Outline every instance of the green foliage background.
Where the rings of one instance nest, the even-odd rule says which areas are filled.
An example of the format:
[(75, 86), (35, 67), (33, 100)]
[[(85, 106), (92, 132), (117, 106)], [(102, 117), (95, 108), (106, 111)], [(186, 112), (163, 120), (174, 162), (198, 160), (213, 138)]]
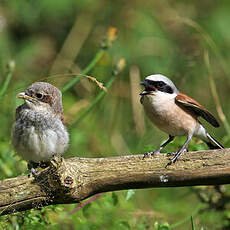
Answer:
[[(210, 91), (210, 84), (214, 82), (226, 120), (221, 117), (222, 125), (220, 129), (214, 129), (202, 121), (209, 131), (225, 146), (229, 146), (230, 129), (228, 123), (230, 112), (229, 102), (230, 78), (230, 32), (229, 28), (230, 14), (230, 2), (226, 0), (220, 1), (192, 1), (180, 0), (176, 1), (156, 0), (113, 1), (103, 0), (42, 0), (38, 1), (26, 0), (0, 0), (0, 138), (0, 179), (26, 174), (26, 163), (13, 151), (10, 140), (11, 127), (13, 123), (15, 108), (22, 102), (15, 98), (16, 93), (20, 92), (36, 81), (47, 80), (61, 89), (67, 83), (76, 78), (62, 77), (47, 79), (50, 75), (68, 73), (78, 73), (88, 66), (100, 49), (100, 45), (109, 27), (114, 25), (118, 30), (118, 38), (108, 50), (103, 51), (103, 55), (88, 74), (105, 83), (111, 79), (113, 67), (120, 58), (126, 58), (127, 66), (117, 77), (105, 96), (90, 113), (79, 122), (74, 124), (101, 91), (95, 85), (84, 79), (63, 94), (65, 118), (70, 130), (71, 140), (70, 147), (65, 157), (79, 156), (84, 157), (106, 157), (118, 155), (142, 153), (147, 150), (156, 148), (167, 136), (155, 128), (145, 116), (139, 105), (139, 94), (141, 89), (138, 84), (145, 76), (155, 73), (161, 73), (171, 78), (179, 89), (195, 98), (218, 117), (216, 110), (216, 96)], [(104, 194), (78, 211), (73, 211), (77, 204), (52, 206), (1, 217), (0, 228), (7, 229), (157, 229), (230, 229), (229, 199), (221, 210), (217, 204), (221, 197), (215, 198), (216, 194), (213, 188), (202, 187), (202, 188), (186, 188), (152, 189), (123, 191)], [(213, 198), (214, 207), (198, 198), (197, 190), (204, 192), (205, 196)], [(175, 142), (166, 148), (165, 152), (174, 151), (183, 143), (184, 138), (178, 138)], [(206, 149), (206, 145), (194, 139), (189, 150)], [(12, 59), (16, 63), (13, 70), (6, 67)], [(226, 185), (224, 195), (230, 191)]]

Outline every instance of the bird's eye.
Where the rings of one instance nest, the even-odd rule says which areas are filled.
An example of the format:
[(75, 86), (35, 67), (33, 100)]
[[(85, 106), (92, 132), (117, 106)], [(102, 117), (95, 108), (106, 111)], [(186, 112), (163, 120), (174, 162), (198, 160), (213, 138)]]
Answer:
[(158, 87), (160, 88), (164, 86), (165, 84), (161, 81), (160, 80), (157, 84)]
[(43, 94), (39, 93), (36, 93), (35, 95), (38, 99), (42, 99), (43, 98)]

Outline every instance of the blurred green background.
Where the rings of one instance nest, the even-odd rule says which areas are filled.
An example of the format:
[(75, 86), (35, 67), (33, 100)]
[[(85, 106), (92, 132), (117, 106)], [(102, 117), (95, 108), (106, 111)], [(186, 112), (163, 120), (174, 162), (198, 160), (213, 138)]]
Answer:
[[(63, 94), (65, 118), (71, 137), (70, 148), (64, 157), (105, 157), (129, 154), (136, 154), (157, 148), (168, 136), (156, 129), (145, 116), (139, 103), (140, 83), (149, 74), (160, 73), (171, 78), (179, 89), (196, 99), (218, 117), (222, 126), (218, 129), (211, 128), (206, 122), (202, 121), (212, 135), (227, 147), (230, 143), (230, 131), (228, 120), (230, 113), (229, 100), (230, 80), (230, 32), (229, 28), (230, 16), (230, 2), (226, 0), (220, 1), (196, 0), (192, 1), (180, 0), (175, 1), (137, 0), (130, 1), (86, 0), (42, 0), (38, 1), (26, 0), (0, 0), (0, 127), (0, 178), (3, 179), (28, 173), (25, 162), (12, 149), (10, 138), (15, 108), (22, 102), (14, 96), (36, 81), (48, 81), (61, 89), (75, 78), (65, 76), (47, 78), (56, 74), (79, 73), (95, 60), (95, 55), (100, 54), (100, 58), (87, 74), (94, 77), (99, 81), (105, 83), (111, 80), (114, 67), (121, 57), (126, 59), (126, 68), (119, 73), (103, 99), (97, 103), (93, 110), (76, 123), (101, 91), (95, 84), (84, 78)], [(72, 211), (78, 204), (53, 206), (0, 217), (0, 228), (7, 229), (152, 229), (230, 229), (230, 214), (229, 189), (227, 185), (220, 191), (210, 187), (133, 190), (102, 194), (99, 198), (77, 211)], [(118, 39), (107, 49), (101, 50), (101, 43), (106, 36), (107, 30), (112, 26), (118, 29)], [(174, 151), (183, 143), (184, 138), (178, 138), (175, 142), (167, 147), (165, 152)], [(190, 150), (208, 149), (203, 143), (194, 139), (190, 146)], [(12, 59), (15, 63), (15, 67), (12, 71)], [(6, 67), (11, 63), (11, 69)]]

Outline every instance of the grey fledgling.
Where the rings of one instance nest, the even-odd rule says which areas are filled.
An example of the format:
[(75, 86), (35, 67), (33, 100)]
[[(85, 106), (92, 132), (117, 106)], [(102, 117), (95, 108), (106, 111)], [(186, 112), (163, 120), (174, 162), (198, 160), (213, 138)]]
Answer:
[(25, 100), (25, 103), (16, 108), (16, 120), (13, 127), (12, 134), (12, 143), (16, 152), (29, 162), (34, 162), (32, 169), (36, 163), (47, 161), (55, 155), (60, 155), (64, 153), (68, 146), (69, 140), (69, 135), (63, 123), (63, 118), (62, 95), (59, 89), (48, 83), (44, 82), (36, 82), (27, 88), (25, 92), (17, 94), (17, 97)]

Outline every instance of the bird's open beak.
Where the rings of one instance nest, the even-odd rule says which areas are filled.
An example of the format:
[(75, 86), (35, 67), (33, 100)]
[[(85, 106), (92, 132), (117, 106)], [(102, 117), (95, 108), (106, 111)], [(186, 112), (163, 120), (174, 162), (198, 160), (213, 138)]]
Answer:
[(143, 85), (145, 88), (145, 90), (140, 93), (141, 96), (151, 94), (155, 91), (156, 91), (156, 88), (152, 86), (150, 86), (148, 82), (144, 80), (143, 82), (140, 82), (140, 85)]
[(18, 98), (24, 99), (25, 100), (35, 101), (35, 99), (25, 94), (25, 92), (21, 92), (23, 93), (19, 93), (15, 96)]
[(146, 81), (142, 81), (141, 83), (140, 81), (140, 85), (142, 85), (146, 87), (148, 84)]
[(149, 92), (148, 92), (144, 90), (145, 91), (142, 91), (139, 95), (143, 96), (149, 94)]

